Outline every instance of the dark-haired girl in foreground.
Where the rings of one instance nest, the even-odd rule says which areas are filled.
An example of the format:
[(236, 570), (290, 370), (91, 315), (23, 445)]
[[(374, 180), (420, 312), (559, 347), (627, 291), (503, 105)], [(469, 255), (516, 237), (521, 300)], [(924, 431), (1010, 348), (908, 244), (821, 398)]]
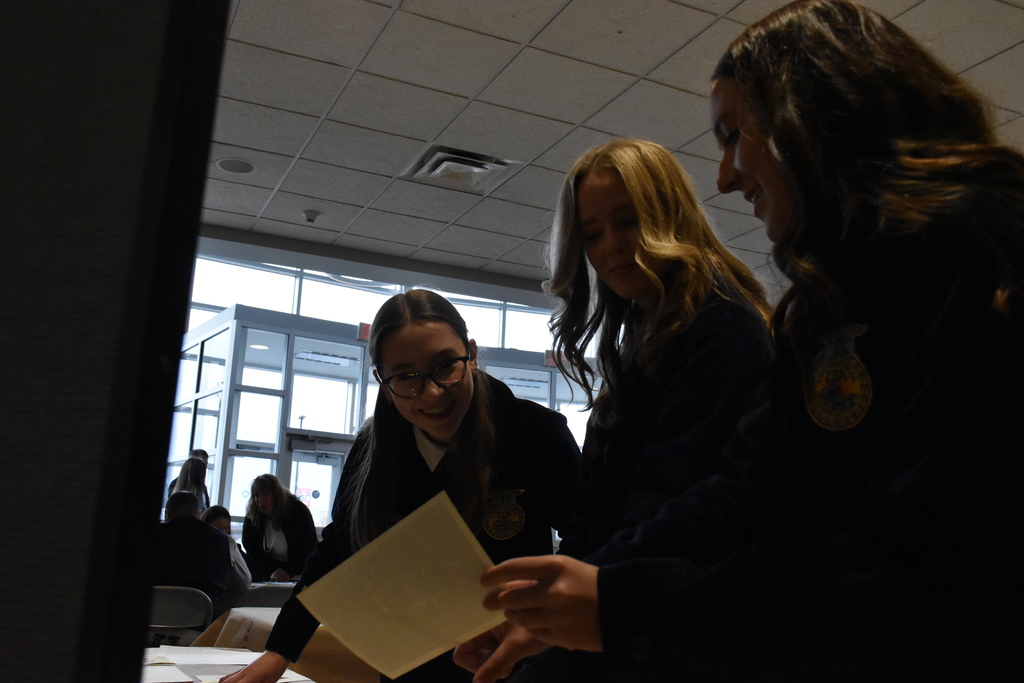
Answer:
[[(667, 504), (657, 518), (614, 540), (587, 564), (561, 556), (514, 559), (487, 571), (482, 581), (495, 589), (484, 604), (550, 645), (601, 652), (568, 680), (865, 681), (1006, 681), (1019, 677), (1024, 550), (1024, 445), (1018, 425), (1024, 412), (1024, 156), (996, 143), (981, 100), (892, 22), (847, 0), (811, 0), (792, 3), (751, 26), (731, 45), (714, 72), (711, 99), (713, 129), (723, 150), (719, 189), (744, 194), (775, 243), (775, 261), (793, 283), (772, 317), (778, 351), (766, 402), (747, 415), (728, 447), (721, 472)], [(457, 649), (458, 660), (478, 670), (477, 681), (495, 680), (523, 653), (502, 643), (492, 655), (478, 639)], [(506, 581), (536, 580), (530, 587), (508, 588)], [(558, 680), (533, 670), (531, 680)]]
[[(561, 529), (573, 509), (580, 453), (562, 415), (531, 402), (515, 397), (507, 386), (486, 374), (478, 365), (477, 348), (456, 308), (442, 296), (427, 290), (412, 290), (392, 297), (381, 307), (372, 323), (368, 348), (380, 388), (373, 417), (363, 426), (346, 460), (333, 520), (301, 576), (295, 592), (312, 583), (441, 491), (446, 491), (493, 561), (552, 552), (552, 528)], [(288, 663), (297, 659), (319, 624), (294, 595), (283, 608), (266, 645), (267, 653), (247, 668), (221, 679), (226, 683), (268, 683), (281, 677)], [(473, 675), (455, 665), (449, 652), (398, 678), (403, 683), (469, 681)]]

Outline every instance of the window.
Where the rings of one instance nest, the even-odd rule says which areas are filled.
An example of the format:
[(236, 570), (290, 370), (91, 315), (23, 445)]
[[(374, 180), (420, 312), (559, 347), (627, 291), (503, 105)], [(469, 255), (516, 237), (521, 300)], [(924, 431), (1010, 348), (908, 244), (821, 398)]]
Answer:
[(293, 312), (296, 277), (292, 275), (200, 258), (197, 257), (193, 281), (192, 300), (199, 303), (226, 308), (235, 304), (240, 304), (289, 313)]

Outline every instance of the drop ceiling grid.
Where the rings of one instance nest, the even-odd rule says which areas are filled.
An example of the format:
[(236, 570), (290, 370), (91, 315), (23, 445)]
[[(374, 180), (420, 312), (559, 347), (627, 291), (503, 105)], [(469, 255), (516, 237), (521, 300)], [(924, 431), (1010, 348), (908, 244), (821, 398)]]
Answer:
[[(204, 221), (342, 247), (536, 279), (543, 277), (543, 264), (528, 264), (532, 241), (543, 245), (550, 231), (537, 218), (549, 223), (564, 172), (582, 151), (621, 134), (651, 137), (671, 148), (689, 169), (721, 236), (738, 251), (770, 250), (766, 240), (754, 239), (760, 225), (740, 198), (716, 193), (718, 149), (707, 130), (706, 77), (721, 50), (745, 25), (784, 3), (780, 0), (534, 0), (530, 3), (480, 2), (476, 0), (405, 0), (399, 4), (353, 0), (311, 3), (240, 0), (234, 6), (211, 159)], [(1024, 57), (1024, 0), (866, 0), (922, 40), (997, 105), (1002, 139), (1024, 145), (1024, 112), (1019, 75)], [(399, 180), (402, 171), (431, 141), (526, 162), (516, 175), (485, 198)], [(251, 177), (220, 172), (211, 162), (224, 157), (245, 157), (259, 166)], [(305, 225), (299, 205), (321, 211), (323, 222)], [(263, 214), (252, 208), (267, 197)]]

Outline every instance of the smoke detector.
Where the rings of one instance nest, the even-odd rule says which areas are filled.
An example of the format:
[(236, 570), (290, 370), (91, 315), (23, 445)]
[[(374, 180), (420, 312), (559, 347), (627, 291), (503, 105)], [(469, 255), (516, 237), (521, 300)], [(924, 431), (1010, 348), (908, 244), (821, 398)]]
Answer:
[(480, 194), (485, 194), (498, 186), (509, 177), (521, 166), (521, 162), (503, 159), (438, 145), (431, 145), (402, 174), (403, 178), (453, 189)]

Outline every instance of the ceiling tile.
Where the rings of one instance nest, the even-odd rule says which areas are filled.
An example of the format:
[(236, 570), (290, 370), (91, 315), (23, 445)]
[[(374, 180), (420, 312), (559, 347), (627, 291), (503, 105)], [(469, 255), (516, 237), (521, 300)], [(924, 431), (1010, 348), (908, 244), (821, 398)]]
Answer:
[(421, 246), (445, 228), (445, 223), (403, 215), (368, 209), (352, 223), (346, 231), (346, 234), (382, 239), (387, 241), (416, 246)]
[(718, 164), (721, 160), (722, 156), (721, 150), (713, 133), (710, 128), (710, 122), (705, 132), (679, 149), (687, 154), (708, 159)]
[(504, 262), (513, 263), (530, 266), (536, 268), (541, 268), (545, 267), (546, 263), (548, 244), (544, 242), (533, 240), (529, 240), (501, 256), (500, 260)]
[(490, 263), (482, 268), (483, 271), (518, 277), (536, 281), (538, 284), (537, 290), (540, 291), (539, 281), (546, 279), (548, 275), (545, 269), (540, 267), (534, 267), (521, 264), (511, 263), (498, 260)]
[(536, 160), (534, 164), (566, 174), (571, 169), (576, 160), (589, 150), (599, 145), (614, 139), (616, 136), (582, 127), (574, 130), (553, 146)]
[(320, 117), (333, 102), (350, 70), (339, 66), (240, 43), (229, 40), (226, 45), (220, 84), (220, 94), (230, 98)]
[(711, 220), (712, 227), (722, 241), (726, 242), (733, 238), (747, 233), (755, 229), (763, 229), (763, 224), (759, 219), (748, 213), (739, 213), (718, 208), (705, 203), (705, 208)]
[[(269, 188), (275, 188), (286, 172), (291, 161), (291, 157), (217, 143), (212, 143), (209, 152), (209, 159), (206, 176), (224, 181)], [(256, 168), (253, 172), (246, 174), (237, 174), (224, 171), (217, 166), (216, 162), (225, 159), (236, 159), (246, 161), (253, 164)]]
[(420, 154), (424, 146), (421, 141), (330, 121), (324, 121), (305, 150), (304, 156), (310, 159), (348, 168), (391, 176), (397, 176)]
[(379, 4), (357, 0), (244, 0), (239, 4), (230, 26), (229, 38), (297, 55), (345, 66), (354, 66), (389, 16), (391, 10)]
[(254, 216), (245, 215), (203, 208), (201, 214), (201, 222), (205, 224), (220, 226), (244, 230), (250, 230), (255, 222)]
[(671, 149), (675, 149), (697, 137), (708, 128), (708, 99), (703, 97), (648, 81), (643, 79), (586, 122), (586, 126), (612, 134), (655, 141)]
[(433, 186), (418, 182), (395, 180), (373, 204), (373, 208), (398, 213), (402, 213), (447, 223), (457, 219), (481, 199), (479, 195)]
[(776, 9), (788, 3), (791, 0), (745, 0), (728, 13), (728, 18), (744, 24), (748, 25), (760, 19)]
[(441, 2), (434, 0), (403, 0), (402, 7), (404, 11), (429, 17), (453, 25), (517, 42), (525, 42), (547, 24), (550, 19), (565, 0), (517, 0), (513, 2), (481, 2), (477, 0), (448, 0)]
[(511, 60), (519, 48), (515, 43), (465, 30), (399, 10), (393, 17), (361, 65), (363, 71), (404, 81), (454, 94), (467, 96), (476, 95)]
[(711, 13), (716, 15), (726, 13), (736, 5), (736, 0), (675, 0), (676, 2)]
[[(757, 252), (761, 254), (770, 254), (772, 250), (773, 245), (767, 235), (767, 231), (759, 227), (741, 235), (735, 237), (727, 241), (726, 244), (731, 250), (744, 250), (752, 252)], [(764, 262), (763, 258), (759, 264)]]
[(521, 238), (460, 226), (454, 225), (447, 228), (424, 245), (428, 248), (466, 254), (491, 259), (499, 257), (523, 242)]
[(279, 189), (286, 191), (349, 204), (366, 205), (373, 201), (387, 186), (390, 181), (389, 177), (317, 162), (306, 159), (298, 159)]
[(708, 205), (746, 215), (752, 215), (752, 205), (744, 198), (742, 193), (737, 191), (728, 193), (717, 193), (705, 201)]
[(293, 156), (298, 152), (318, 123), (317, 118), (220, 97), (217, 104), (212, 141)]
[(987, 100), (1001, 107), (1009, 109), (1019, 114), (1024, 112), (1024, 90), (1021, 86), (1021, 72), (1024, 65), (1024, 41), (1014, 47), (968, 70), (962, 74)]
[(520, 237), (532, 237), (551, 226), (553, 211), (492, 198), (485, 198), (458, 220), (459, 225), (477, 228), (507, 235), (514, 235)]
[(532, 43), (535, 47), (635, 75), (644, 75), (673, 53), (677, 48), (711, 23), (713, 15), (676, 4), (668, 0), (574, 0)]
[(997, 128), (995, 132), (1001, 142), (1014, 147), (1020, 152), (1024, 153), (1024, 115)]
[(717, 187), (717, 179), (719, 164), (708, 159), (679, 153), (674, 154), (691, 178), (693, 182), (698, 198), (703, 202), (719, 193)]
[(437, 139), (438, 143), (490, 156), (524, 162), (528, 162), (548, 148), (572, 129), (569, 124), (475, 101), (461, 113)]
[[(756, 274), (764, 268), (773, 258), (768, 254), (736, 248), (730, 245), (728, 250), (738, 258), (749, 268)], [(768, 289), (768, 285), (762, 281), (763, 285)]]
[[(297, 195), (277, 191), (261, 217), (278, 221), (298, 224), (319, 229), (330, 230), (338, 233), (343, 232), (361, 211), (361, 207)], [(302, 214), (307, 210), (317, 211), (319, 214), (311, 225)]]
[(206, 208), (256, 217), (263, 208), (272, 193), (270, 189), (255, 187), (212, 179), (207, 179), (202, 205)]
[(395, 134), (425, 140), (433, 139), (466, 104), (468, 99), (361, 72), (356, 72), (328, 116), (329, 119)]
[(729, 45), (745, 28), (743, 24), (724, 18), (717, 21), (684, 46), (664, 63), (653, 71), (646, 77), (651, 80), (701, 95), (708, 95), (711, 75), (718, 61)]
[(635, 80), (631, 76), (590, 64), (533, 49), (526, 49), (480, 94), (480, 100), (539, 115), (574, 123), (581, 122), (601, 108), (606, 102), (625, 90)]
[(948, 66), (956, 72), (965, 70), (982, 62), (1024, 40), (1024, 10), (995, 0), (972, 0), (968, 3), (961, 0), (926, 0), (895, 19), (896, 23), (919, 40)]
[(442, 264), (448, 266), (467, 268), (474, 269), (478, 269), (489, 263), (491, 259), (468, 255), (455, 252), (424, 248), (420, 248), (414, 252), (411, 257), (412, 259)]
[(491, 193), (492, 197), (513, 201), (538, 207), (551, 209), (555, 207), (559, 197), (564, 177), (563, 173), (531, 165), (522, 168), (517, 174)]
[(408, 257), (416, 251), (416, 247), (401, 243), (392, 242), (382, 238), (367, 237), (348, 232), (337, 236), (333, 243), (334, 245), (347, 248), (366, 252), (382, 254), (400, 257)]
[(254, 227), (254, 232), (268, 234), (322, 244), (331, 244), (339, 235), (336, 231), (316, 227), (296, 224), (261, 218)]

